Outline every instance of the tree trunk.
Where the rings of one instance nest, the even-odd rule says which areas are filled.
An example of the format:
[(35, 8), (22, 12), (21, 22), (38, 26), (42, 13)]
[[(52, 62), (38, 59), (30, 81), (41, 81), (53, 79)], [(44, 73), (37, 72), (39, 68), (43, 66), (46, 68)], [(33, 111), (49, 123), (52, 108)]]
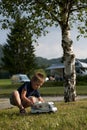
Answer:
[(66, 102), (75, 101), (76, 93), (76, 86), (75, 88), (76, 83), (76, 79), (75, 64), (75, 56), (73, 52), (73, 50), (72, 43), (73, 43), (70, 37), (70, 31), (68, 23), (67, 25), (63, 25), (61, 26), (62, 32), (62, 40), (63, 54), (63, 59), (65, 67), (64, 72), (64, 76), (65, 74), (64, 79), (64, 101)]

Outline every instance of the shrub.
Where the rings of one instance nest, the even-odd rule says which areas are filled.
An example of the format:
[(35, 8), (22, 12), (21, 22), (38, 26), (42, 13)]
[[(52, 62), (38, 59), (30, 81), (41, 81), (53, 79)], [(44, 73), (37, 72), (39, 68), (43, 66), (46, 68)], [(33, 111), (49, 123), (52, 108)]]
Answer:
[(58, 87), (63, 86), (63, 82), (61, 81), (48, 81), (44, 83), (43, 86), (44, 87)]
[(76, 83), (78, 85), (87, 85), (87, 76), (77, 76)]

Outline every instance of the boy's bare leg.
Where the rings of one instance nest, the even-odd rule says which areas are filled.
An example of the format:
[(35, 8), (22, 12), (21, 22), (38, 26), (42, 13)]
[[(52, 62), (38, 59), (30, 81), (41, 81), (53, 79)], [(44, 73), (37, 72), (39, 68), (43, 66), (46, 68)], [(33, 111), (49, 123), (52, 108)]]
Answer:
[(19, 93), (16, 89), (15, 92), (14, 90), (12, 97), (13, 95), (13, 100), (15, 104), (14, 105), (18, 106), (19, 109), (24, 109), (23, 105), (22, 105)]

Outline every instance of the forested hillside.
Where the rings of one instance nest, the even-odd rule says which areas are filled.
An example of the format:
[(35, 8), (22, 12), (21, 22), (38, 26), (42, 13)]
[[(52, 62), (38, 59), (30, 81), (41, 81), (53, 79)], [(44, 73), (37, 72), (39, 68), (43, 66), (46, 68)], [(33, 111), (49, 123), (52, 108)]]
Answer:
[(36, 63), (38, 64), (38, 68), (39, 67), (43, 66), (41, 67), (45, 68), (53, 64), (57, 64), (61, 59), (62, 58), (50, 59), (40, 57), (36, 57)]

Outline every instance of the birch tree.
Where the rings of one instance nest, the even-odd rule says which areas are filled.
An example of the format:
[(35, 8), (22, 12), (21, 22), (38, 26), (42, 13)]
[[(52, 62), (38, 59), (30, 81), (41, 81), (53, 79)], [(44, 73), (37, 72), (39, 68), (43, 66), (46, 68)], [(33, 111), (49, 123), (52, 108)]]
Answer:
[(46, 27), (49, 26), (56, 25), (54, 26), (59, 26), (61, 30), (62, 40), (61, 38), (61, 43), (63, 50), (63, 59), (65, 67), (64, 73), (65, 72), (64, 91), (64, 98), (65, 102), (74, 101), (75, 101), (76, 97), (76, 81), (75, 62), (75, 55), (73, 49), (73, 42), (70, 35), (71, 32), (70, 31), (73, 26), (73, 23), (76, 23), (76, 26), (79, 31), (80, 34), (78, 37), (81, 35), (85, 35), (83, 36), (86, 37), (87, 29), (86, 30), (87, 22), (87, 1), (85, 0), (23, 0), (25, 1), (19, 0), (15, 0), (14, 2), (9, 0), (2, 0), (1, 3), (1, 11), (5, 16), (9, 16), (13, 18), (14, 18), (16, 13), (20, 12), (26, 14), (26, 17), (30, 20), (29, 24), (31, 23), (33, 26), (38, 25), (35, 27), (38, 27), (37, 32), (33, 31), (33, 34), (39, 32), (40, 35)]

